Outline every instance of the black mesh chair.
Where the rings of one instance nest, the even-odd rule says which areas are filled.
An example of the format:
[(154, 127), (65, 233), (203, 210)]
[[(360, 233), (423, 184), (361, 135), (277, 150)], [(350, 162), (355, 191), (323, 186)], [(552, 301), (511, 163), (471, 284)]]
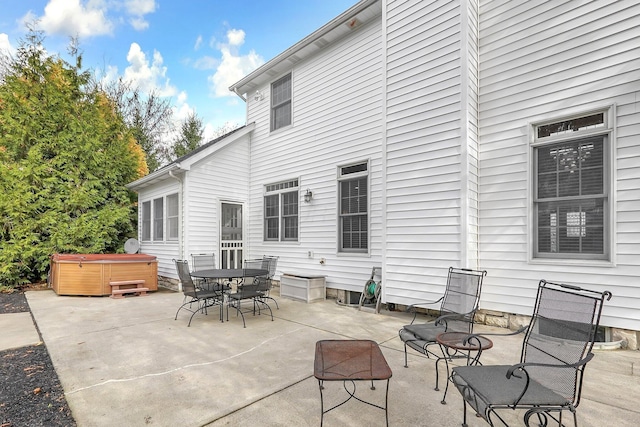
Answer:
[[(262, 309), (268, 309), (270, 313), (271, 319), (273, 321), (273, 316), (271, 308), (264, 300), (264, 293), (268, 288), (270, 282), (266, 275), (251, 276), (243, 273), (244, 278), (242, 283), (237, 286), (236, 291), (228, 294), (228, 299), (227, 320), (229, 315), (229, 309), (234, 308), (236, 311), (236, 315), (240, 314), (243, 321), (243, 327), (247, 328), (244, 313), (261, 314)], [(245, 270), (263, 269), (262, 264), (262, 260), (245, 260)], [(242, 306), (243, 301), (246, 303), (251, 302), (251, 306)]]
[(184, 309), (192, 313), (188, 325), (189, 326), (195, 314), (199, 312), (203, 312), (207, 315), (207, 308), (217, 305), (220, 305), (220, 320), (223, 321), (223, 307), (224, 295), (221, 290), (216, 291), (212, 290), (200, 289), (193, 281), (190, 274), (188, 262), (185, 260), (174, 260), (179, 278), (182, 285), (182, 289), (184, 296), (183, 304), (179, 308), (174, 319), (176, 321), (180, 311)]
[(267, 277), (267, 289), (263, 293), (263, 298), (272, 300), (275, 304), (277, 309), (279, 309), (278, 303), (274, 298), (270, 296), (270, 292), (273, 286), (273, 278), (275, 274), (278, 260), (278, 257), (272, 256), (263, 256), (262, 263), (262, 268), (266, 268), (268, 272)]
[(562, 414), (566, 409), (573, 413), (574, 426), (577, 426), (576, 409), (579, 403), (583, 376), (586, 365), (593, 357), (592, 350), (604, 300), (611, 298), (611, 293), (586, 290), (576, 286), (552, 283), (542, 280), (539, 284), (532, 319), (525, 333), (519, 364), (511, 365), (481, 366), (462, 366), (452, 369), (452, 381), (464, 398), (464, 413), (463, 426), (466, 426), (468, 404), (493, 427), (494, 417), (504, 425), (508, 425), (497, 411), (504, 409), (524, 409), (524, 424), (529, 426), (531, 417), (535, 415), (536, 425), (547, 426), (552, 419), (562, 426)]
[(191, 254), (192, 262), (192, 267), (193, 271), (208, 269), (215, 269), (215, 255), (212, 253), (203, 253), (199, 254)]
[[(448, 271), (447, 282), (444, 295), (436, 301), (411, 305), (408, 310), (414, 312), (414, 316), (410, 325), (405, 325), (399, 332), (400, 339), (404, 342), (405, 367), (408, 367), (407, 347), (408, 347), (428, 357), (434, 357), (436, 361), (436, 384), (435, 389), (439, 390), (438, 362), (444, 358), (442, 351), (436, 340), (437, 335), (446, 332), (464, 332), (469, 334), (473, 333), (474, 318), (478, 307), (483, 279), (487, 274), (485, 270), (460, 269), (451, 267)], [(416, 322), (419, 307), (437, 307), (439, 302), (439, 316), (433, 321), (420, 323)]]
[[(192, 262), (191, 266), (191, 270), (195, 272), (200, 270), (215, 269), (215, 255), (212, 253), (201, 253), (199, 254), (192, 254), (191, 257)], [(209, 280), (205, 279), (198, 279), (197, 281), (207, 285), (211, 284)]]

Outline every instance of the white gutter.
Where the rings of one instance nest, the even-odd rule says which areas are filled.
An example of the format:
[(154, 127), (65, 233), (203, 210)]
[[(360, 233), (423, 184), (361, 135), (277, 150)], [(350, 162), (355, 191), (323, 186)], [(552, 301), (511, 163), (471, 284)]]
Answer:
[(247, 99), (242, 96), (243, 95), (238, 92), (238, 88), (237, 87), (233, 87), (232, 89), (234, 93), (238, 96), (246, 103), (246, 101)]
[(138, 188), (143, 187), (161, 178), (168, 173), (175, 171), (184, 171), (179, 163), (175, 163), (177, 164), (170, 165), (157, 170), (133, 182), (127, 184), (124, 186), (134, 191)]

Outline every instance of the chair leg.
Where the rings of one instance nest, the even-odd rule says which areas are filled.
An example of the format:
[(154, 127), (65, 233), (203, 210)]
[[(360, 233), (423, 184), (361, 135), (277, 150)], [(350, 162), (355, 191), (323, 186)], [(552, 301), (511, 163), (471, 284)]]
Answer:
[(463, 420), (462, 427), (468, 427), (467, 422), (467, 403), (463, 395)]
[(241, 300), (235, 300), (235, 304), (230, 301), (232, 300), (230, 300), (228, 305), (227, 312), (227, 322), (228, 320), (229, 307), (232, 307), (236, 309), (236, 317), (239, 313), (241, 315), (243, 322), (243, 327), (246, 328), (246, 324), (243, 312), (241, 310)]
[(272, 322), (274, 320), (272, 311), (270, 307), (267, 303), (262, 300), (258, 300), (258, 304), (259, 303), (263, 305), (267, 308), (269, 309)]
[(276, 307), (279, 311), (279, 306), (277, 302), (274, 298), (267, 295), (268, 296), (264, 296), (265, 299), (269, 299), (273, 301), (276, 305)]
[(404, 367), (407, 368), (408, 368), (408, 363), (407, 348), (406, 341), (404, 344), (404, 356), (405, 362)]

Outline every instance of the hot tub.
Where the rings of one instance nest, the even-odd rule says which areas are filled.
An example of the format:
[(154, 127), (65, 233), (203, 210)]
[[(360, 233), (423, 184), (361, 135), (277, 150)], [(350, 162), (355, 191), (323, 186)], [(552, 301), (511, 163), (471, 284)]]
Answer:
[(145, 280), (145, 287), (152, 291), (157, 290), (157, 257), (144, 254), (54, 254), (51, 258), (49, 284), (58, 295), (75, 295), (98, 296), (111, 295), (111, 289), (110, 282), (134, 280)]

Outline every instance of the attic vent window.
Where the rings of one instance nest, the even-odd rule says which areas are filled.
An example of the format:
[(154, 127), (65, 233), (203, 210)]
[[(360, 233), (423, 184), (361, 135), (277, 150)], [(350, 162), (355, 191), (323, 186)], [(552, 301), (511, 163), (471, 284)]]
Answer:
[(266, 185), (265, 187), (265, 191), (268, 192), (272, 192), (286, 189), (290, 188), (294, 188), (298, 187), (298, 181), (299, 180), (295, 179), (294, 180), (286, 181), (278, 183)]
[(604, 113), (599, 113), (591, 115), (539, 126), (537, 129), (537, 138), (542, 138), (566, 134), (573, 132), (597, 128), (602, 128), (605, 126)]
[(348, 166), (346, 166), (341, 168), (341, 176), (362, 172), (366, 172), (367, 170), (367, 163), (363, 163), (354, 165)]

